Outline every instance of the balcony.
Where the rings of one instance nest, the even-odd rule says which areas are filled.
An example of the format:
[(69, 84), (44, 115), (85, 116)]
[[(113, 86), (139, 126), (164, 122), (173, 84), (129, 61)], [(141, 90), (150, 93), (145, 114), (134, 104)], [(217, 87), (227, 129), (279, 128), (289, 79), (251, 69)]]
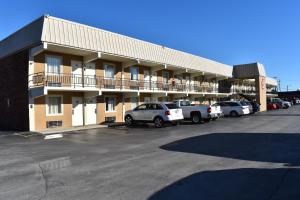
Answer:
[(238, 87), (233, 87), (235, 88), (231, 88), (231, 92), (237, 94), (242, 94), (255, 95), (256, 93), (256, 92), (255, 88), (251, 88), (250, 86), (250, 88)]
[(88, 90), (89, 88), (112, 91), (146, 91), (150, 92), (154, 91), (161, 92), (169, 92), (178, 93), (182, 92), (197, 93), (218, 93), (218, 89), (214, 87), (203, 85), (198, 84), (176, 83), (175, 82), (169, 83), (164, 82), (160, 81), (150, 81), (134, 80), (118, 78), (107, 78), (99, 76), (85, 76), (73, 74), (54, 74), (36, 73), (31, 75), (30, 76), (30, 88), (44, 87), (59, 88), (76, 89), (80, 89), (84, 88)]

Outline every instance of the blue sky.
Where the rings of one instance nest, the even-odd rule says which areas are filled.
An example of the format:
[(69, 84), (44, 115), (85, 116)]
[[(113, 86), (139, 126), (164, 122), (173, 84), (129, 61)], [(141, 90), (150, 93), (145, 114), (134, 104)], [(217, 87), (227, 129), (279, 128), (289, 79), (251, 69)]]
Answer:
[(282, 89), (286, 90), (287, 84), (290, 90), (300, 88), (300, 39), (300, 1), (296, 0), (189, 0), (182, 1), (176, 0), (153, 0), (149, 1), (135, 0), (88, 0), (84, 1), (74, 0), (28, 0), (24, 1), (8, 0), (0, 0), (1, 5), (0, 20), (0, 39), (1, 39), (43, 14), (48, 14), (116, 32), (198, 55), (230, 65), (253, 62), (260, 62), (265, 65), (268, 76), (281, 78)]

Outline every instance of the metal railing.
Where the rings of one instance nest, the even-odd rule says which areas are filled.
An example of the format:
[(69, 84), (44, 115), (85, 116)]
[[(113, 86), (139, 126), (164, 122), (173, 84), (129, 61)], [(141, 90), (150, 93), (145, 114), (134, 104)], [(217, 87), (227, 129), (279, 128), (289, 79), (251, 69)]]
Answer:
[(230, 92), (235, 93), (250, 94), (256, 93), (256, 90), (255, 90), (251, 88), (247, 89), (234, 88), (230, 90), (232, 91)]
[(167, 91), (188, 92), (211, 93), (218, 93), (218, 88), (210, 86), (197, 84), (180, 83), (172, 82), (155, 81), (135, 80), (126, 79), (118, 78), (109, 78), (98, 76), (92, 76), (76, 74), (65, 74), (61, 73), (59, 74), (49, 73), (45, 73), (42, 72), (29, 75), (30, 87), (38, 87), (42, 86), (57, 87), (83, 88), (97, 88), (101, 89), (124, 90), (138, 90)]

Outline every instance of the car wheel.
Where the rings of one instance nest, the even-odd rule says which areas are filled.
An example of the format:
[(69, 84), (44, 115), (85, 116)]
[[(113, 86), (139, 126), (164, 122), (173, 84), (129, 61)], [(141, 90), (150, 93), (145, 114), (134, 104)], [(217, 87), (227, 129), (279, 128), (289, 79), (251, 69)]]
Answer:
[(218, 119), (216, 118), (212, 118), (212, 121), (216, 121)]
[(160, 117), (156, 117), (154, 120), (154, 124), (156, 128), (161, 128), (163, 125), (163, 119)]
[(201, 122), (201, 115), (197, 113), (196, 113), (192, 115), (192, 122), (195, 124), (197, 124)]
[(127, 126), (132, 126), (133, 124), (133, 118), (129, 115), (125, 117), (125, 122)]
[(231, 111), (230, 113), (230, 117), (238, 117), (240, 115), (235, 111)]

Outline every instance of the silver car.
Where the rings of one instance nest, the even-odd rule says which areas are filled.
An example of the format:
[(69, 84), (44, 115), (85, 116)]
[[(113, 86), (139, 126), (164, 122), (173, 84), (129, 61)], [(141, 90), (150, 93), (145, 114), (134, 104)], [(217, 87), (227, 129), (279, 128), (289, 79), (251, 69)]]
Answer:
[(242, 105), (241, 102), (237, 101), (225, 101), (214, 104), (215, 105), (220, 105), (223, 112), (225, 116), (236, 117), (243, 115), (251, 114), (250, 113), (249, 106), (247, 105)]
[(175, 125), (184, 118), (182, 113), (182, 109), (178, 108), (177, 104), (171, 103), (147, 103), (139, 106), (132, 110), (126, 112), (125, 115), (125, 122), (127, 126), (131, 126), (132, 125), (136, 122), (153, 122), (157, 128), (158, 128), (162, 127), (165, 122), (170, 122)]

